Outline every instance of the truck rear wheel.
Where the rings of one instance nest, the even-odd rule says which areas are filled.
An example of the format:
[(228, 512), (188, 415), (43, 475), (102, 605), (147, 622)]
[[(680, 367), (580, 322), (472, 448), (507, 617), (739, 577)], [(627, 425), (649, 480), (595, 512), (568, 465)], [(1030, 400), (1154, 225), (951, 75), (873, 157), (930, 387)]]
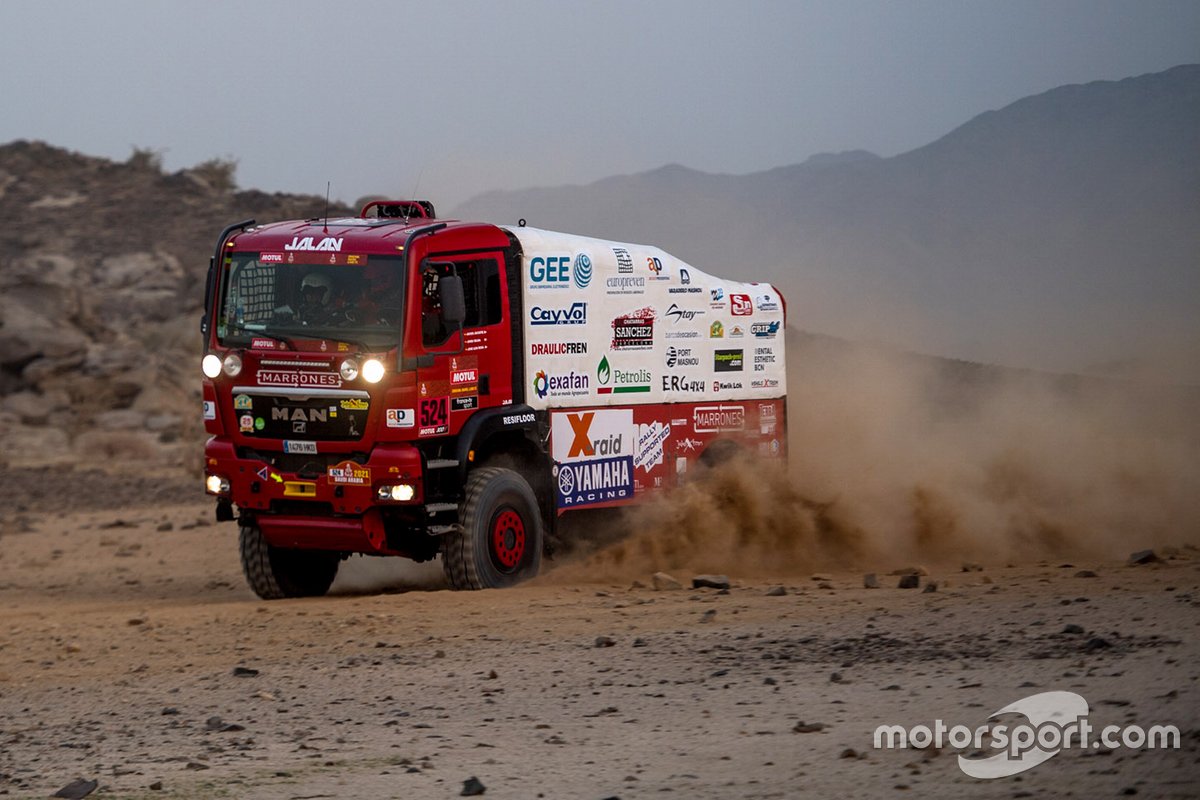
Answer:
[(339, 554), (320, 551), (278, 548), (268, 544), (257, 525), (241, 525), (239, 540), (242, 567), (249, 586), (262, 599), (274, 599), (321, 596), (328, 591), (337, 573), (340, 561)]
[(486, 467), (473, 471), (468, 477), (464, 499), (460, 507), (461, 533), (447, 534), (443, 546), (443, 566), (449, 584), (456, 589), (500, 588), (514, 585), (537, 575), (542, 560), (543, 540), (542, 523), (536, 498), (529, 484), (519, 473), (506, 468)]

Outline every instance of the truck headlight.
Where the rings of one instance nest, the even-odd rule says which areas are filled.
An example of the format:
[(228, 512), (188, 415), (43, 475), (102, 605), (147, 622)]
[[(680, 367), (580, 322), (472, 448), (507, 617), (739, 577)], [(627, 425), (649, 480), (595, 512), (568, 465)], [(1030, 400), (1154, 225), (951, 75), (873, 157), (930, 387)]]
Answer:
[(409, 502), (415, 497), (415, 489), (413, 485), (407, 484), (398, 484), (396, 485), (384, 485), (379, 487), (377, 491), (377, 499), (381, 501), (402, 502)]
[(222, 363), (220, 358), (214, 354), (210, 353), (205, 355), (202, 361), (202, 370), (204, 375), (211, 379), (215, 379), (221, 373), (222, 367)]
[(369, 383), (378, 383), (383, 377), (385, 372), (385, 368), (382, 362), (376, 359), (369, 359), (362, 364), (362, 374), (364, 379)]
[(235, 353), (230, 353), (225, 356), (223, 363), (224, 372), (230, 377), (235, 377), (240, 374), (242, 367), (242, 359)]
[(357, 378), (359, 371), (358, 365), (356, 361), (352, 359), (346, 359), (341, 364), (339, 369), (340, 375), (344, 381), (350, 382)]
[(227, 495), (230, 490), (230, 483), (226, 477), (210, 474), (206, 476), (205, 485), (207, 493), (220, 496)]

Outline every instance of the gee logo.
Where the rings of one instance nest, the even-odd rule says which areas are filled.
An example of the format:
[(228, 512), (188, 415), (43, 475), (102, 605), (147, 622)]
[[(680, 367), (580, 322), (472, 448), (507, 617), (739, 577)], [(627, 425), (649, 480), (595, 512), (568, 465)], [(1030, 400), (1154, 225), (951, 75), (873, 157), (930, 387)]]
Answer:
[(592, 263), (590, 257), (584, 253), (579, 253), (574, 260), (572, 267), (572, 276), (575, 286), (580, 289), (586, 289), (589, 285), (592, 279), (593, 271)]

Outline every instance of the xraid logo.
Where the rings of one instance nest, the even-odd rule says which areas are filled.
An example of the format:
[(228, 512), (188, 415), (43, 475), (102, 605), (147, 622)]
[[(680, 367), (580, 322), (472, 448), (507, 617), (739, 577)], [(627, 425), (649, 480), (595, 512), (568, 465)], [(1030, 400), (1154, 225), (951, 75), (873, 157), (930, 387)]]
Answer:
[(567, 459), (605, 457), (610, 457), (623, 455), (623, 438), (619, 435), (613, 434), (593, 440), (591, 436), (591, 426), (596, 412), (585, 412), (577, 414), (568, 414), (567, 418), (572, 430), (573, 438), (567, 454)]

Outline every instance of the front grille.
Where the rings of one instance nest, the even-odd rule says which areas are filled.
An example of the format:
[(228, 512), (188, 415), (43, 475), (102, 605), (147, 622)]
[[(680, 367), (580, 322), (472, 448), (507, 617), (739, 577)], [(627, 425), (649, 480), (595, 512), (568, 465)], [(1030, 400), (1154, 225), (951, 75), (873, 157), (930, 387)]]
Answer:
[(289, 397), (284, 395), (261, 394), (247, 390), (240, 392), (234, 389), (234, 408), (240, 432), (246, 437), (326, 441), (349, 441), (361, 439), (365, 431), (369, 408), (369, 400), (357, 397), (322, 396), (310, 397)]
[(332, 503), (324, 502), (284, 499), (271, 500), (270, 507), (270, 512), (274, 514), (305, 516), (334, 516)]

